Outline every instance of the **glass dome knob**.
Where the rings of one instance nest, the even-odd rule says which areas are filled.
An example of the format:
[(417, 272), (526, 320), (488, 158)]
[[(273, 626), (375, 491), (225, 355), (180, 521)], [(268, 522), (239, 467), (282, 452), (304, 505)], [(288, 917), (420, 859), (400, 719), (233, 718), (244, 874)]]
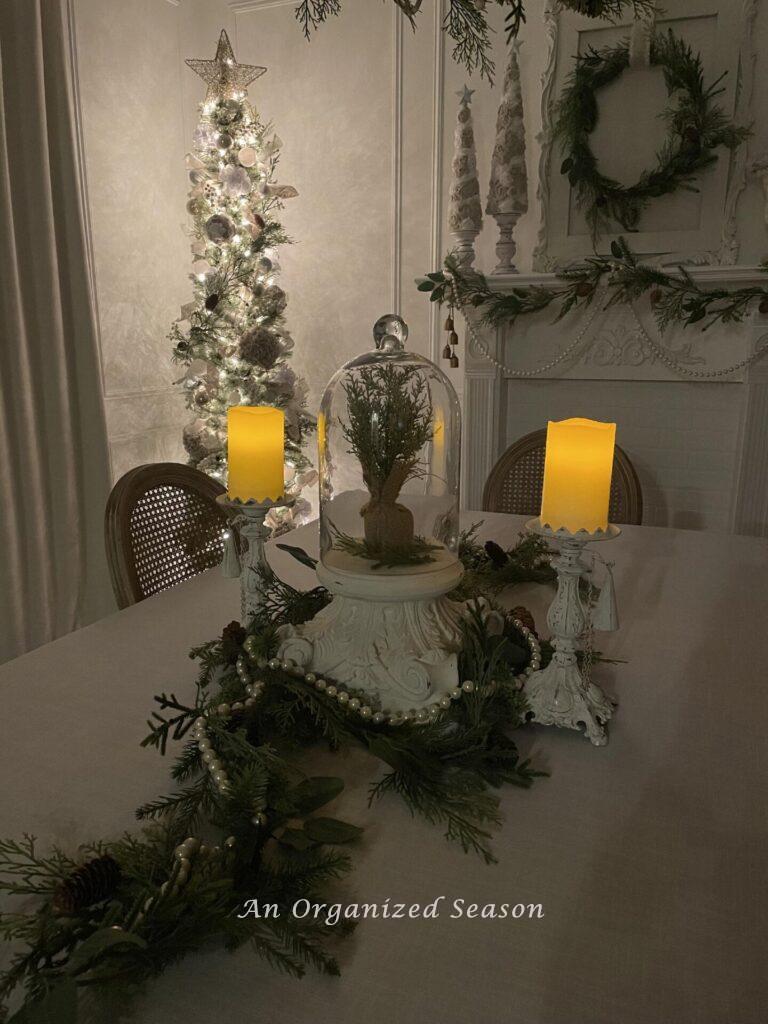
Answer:
[(373, 335), (376, 349), (389, 352), (404, 350), (409, 332), (406, 322), (399, 316), (395, 314), (385, 314), (376, 321), (373, 328)]

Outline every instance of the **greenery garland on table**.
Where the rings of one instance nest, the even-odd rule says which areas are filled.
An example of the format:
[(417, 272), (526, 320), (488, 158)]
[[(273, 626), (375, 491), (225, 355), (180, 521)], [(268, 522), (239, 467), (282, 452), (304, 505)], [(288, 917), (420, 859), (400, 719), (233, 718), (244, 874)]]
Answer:
[[(396, 726), (352, 712), (354, 698), (334, 699), (334, 686), (274, 661), (279, 624), (304, 622), (330, 599), (323, 587), (302, 593), (269, 574), (266, 607), (247, 630), (232, 622), (217, 639), (190, 651), (200, 667), (194, 699), (185, 703), (172, 694), (160, 694), (143, 744), (165, 753), (170, 741), (182, 743), (171, 772), (176, 791), (143, 805), (136, 814), (146, 824), (143, 833), (84, 845), (78, 860), (57, 849), (41, 856), (32, 837), (0, 842), (0, 894), (38, 898), (37, 907), (0, 915), (0, 936), (22, 947), (0, 977), (0, 1008), (19, 986), (26, 998), (12, 1024), (71, 1024), (77, 1020), (78, 993), (86, 990), (102, 996), (131, 990), (184, 956), (216, 940), (230, 950), (248, 944), (278, 968), (300, 977), (308, 964), (331, 975), (339, 972), (327, 942), (355, 924), (343, 918), (334, 926), (321, 916), (298, 918), (289, 912), (297, 900), (329, 904), (326, 884), (350, 869), (349, 855), (338, 847), (358, 839), (360, 828), (316, 813), (343, 789), (342, 779), (305, 776), (297, 755), (308, 746), (360, 744), (387, 766), (385, 774), (370, 787), (371, 802), (390, 792), (399, 794), (413, 812), (444, 828), (446, 837), (491, 863), (490, 831), (501, 823), (496, 789), (505, 783), (527, 788), (539, 773), (520, 758), (507, 730), (521, 723), (526, 706), (516, 678), (531, 658), (522, 626), (516, 625), (525, 610), (495, 614), (496, 629), (488, 628), (493, 595), (513, 582), (553, 583), (544, 542), (528, 536), (508, 553), (490, 541), (483, 549), (473, 529), (463, 535), (459, 552), (466, 570), (456, 597), (470, 600), (483, 597), (466, 621), (458, 666), (465, 686), (446, 710), (423, 725), (412, 721)], [(247, 900), (278, 904), (279, 917), (238, 916)], [(299, 549), (290, 549), (305, 565), (313, 560)]]
[(670, 32), (652, 37), (650, 49), (650, 64), (663, 70), (668, 95), (676, 99), (661, 115), (670, 127), (668, 136), (657, 156), (656, 167), (643, 173), (635, 184), (625, 186), (601, 173), (589, 140), (598, 122), (597, 92), (620, 77), (630, 66), (629, 40), (601, 49), (590, 48), (578, 58), (557, 106), (554, 135), (560, 142), (565, 157), (561, 169), (575, 190), (578, 206), (584, 210), (594, 238), (616, 221), (626, 230), (636, 230), (640, 214), (652, 199), (683, 189), (698, 191), (692, 183), (698, 173), (718, 160), (715, 149), (722, 146), (733, 151), (751, 135), (751, 129), (733, 124), (712, 100), (724, 90), (720, 85), (725, 74), (705, 87), (701, 58), (682, 40)]
[[(492, 327), (513, 324), (519, 316), (533, 314), (554, 306), (557, 311), (555, 322), (560, 321), (571, 309), (590, 306), (599, 292), (606, 295), (605, 308), (621, 303), (630, 303), (648, 293), (658, 328), (663, 331), (675, 324), (686, 326), (699, 323), (704, 330), (719, 322), (728, 323), (740, 322), (756, 308), (762, 315), (768, 315), (768, 285), (731, 290), (726, 288), (706, 289), (699, 286), (682, 265), (675, 275), (639, 261), (623, 237), (611, 243), (611, 255), (594, 255), (580, 264), (558, 271), (560, 286), (536, 285), (514, 288), (508, 294), (494, 290), (481, 272), (463, 267), (452, 254), (446, 257), (443, 270), (430, 273), (416, 285), (420, 291), (429, 293), (431, 301), (453, 305), (456, 297), (460, 306), (483, 308), (483, 322)], [(768, 262), (760, 268), (768, 274)]]

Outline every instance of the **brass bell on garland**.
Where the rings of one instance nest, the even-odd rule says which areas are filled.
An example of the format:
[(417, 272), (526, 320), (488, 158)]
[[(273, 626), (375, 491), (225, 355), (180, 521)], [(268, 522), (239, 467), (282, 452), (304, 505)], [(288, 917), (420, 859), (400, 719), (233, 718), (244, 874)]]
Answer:
[(442, 358), (448, 360), (450, 367), (455, 369), (459, 367), (459, 360), (454, 347), (457, 346), (460, 338), (456, 332), (453, 314), (453, 307), (450, 307), (449, 314), (446, 319), (444, 325), (444, 329), (449, 336), (442, 352)]

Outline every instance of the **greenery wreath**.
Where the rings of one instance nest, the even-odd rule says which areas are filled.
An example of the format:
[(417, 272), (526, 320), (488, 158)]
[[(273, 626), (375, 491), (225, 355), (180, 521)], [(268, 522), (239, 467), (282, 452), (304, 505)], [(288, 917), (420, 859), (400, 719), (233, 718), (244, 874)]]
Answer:
[(726, 73), (705, 87), (701, 57), (670, 31), (666, 34), (656, 34), (651, 41), (650, 64), (663, 70), (668, 95), (676, 97), (661, 115), (668, 124), (669, 134), (659, 152), (655, 168), (643, 172), (636, 183), (625, 186), (601, 173), (589, 139), (598, 122), (597, 91), (620, 77), (630, 64), (629, 41), (598, 50), (591, 48), (577, 59), (565, 90), (557, 105), (554, 133), (565, 155), (561, 170), (575, 190), (578, 206), (585, 211), (594, 238), (616, 221), (626, 230), (635, 231), (641, 213), (651, 199), (682, 189), (698, 191), (692, 183), (698, 173), (718, 159), (714, 151), (721, 145), (733, 151), (752, 133), (750, 128), (733, 124), (712, 100), (723, 91), (720, 84)]

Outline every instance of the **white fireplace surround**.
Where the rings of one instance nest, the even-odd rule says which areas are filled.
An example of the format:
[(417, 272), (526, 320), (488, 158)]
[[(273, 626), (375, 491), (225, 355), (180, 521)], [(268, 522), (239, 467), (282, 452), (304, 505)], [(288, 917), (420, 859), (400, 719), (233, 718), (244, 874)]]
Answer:
[[(465, 405), (463, 504), (480, 509), (485, 481), (497, 458), (520, 436), (546, 425), (547, 420), (581, 416), (617, 423), (617, 440), (632, 458), (643, 488), (645, 524), (768, 536), (768, 355), (744, 370), (717, 381), (690, 380), (666, 368), (649, 350), (628, 307), (617, 305), (606, 311), (599, 307), (581, 342), (568, 361), (533, 379), (519, 379), (498, 368), (473, 347), (467, 331), (464, 392)], [(709, 372), (738, 363), (768, 339), (768, 317), (756, 313), (742, 324), (718, 325), (703, 332), (696, 326), (670, 330), (662, 337), (656, 329), (648, 298), (640, 298), (634, 308), (645, 330), (692, 370)], [(573, 341), (590, 316), (591, 310), (571, 312), (562, 322), (554, 323), (556, 308), (519, 320), (512, 328), (477, 328), (489, 353), (510, 369), (532, 369), (550, 361)], [(742, 266), (714, 267), (688, 268), (703, 287), (765, 285), (766, 275), (757, 268)], [(494, 276), (490, 279), (497, 290), (556, 283), (552, 274)]]

